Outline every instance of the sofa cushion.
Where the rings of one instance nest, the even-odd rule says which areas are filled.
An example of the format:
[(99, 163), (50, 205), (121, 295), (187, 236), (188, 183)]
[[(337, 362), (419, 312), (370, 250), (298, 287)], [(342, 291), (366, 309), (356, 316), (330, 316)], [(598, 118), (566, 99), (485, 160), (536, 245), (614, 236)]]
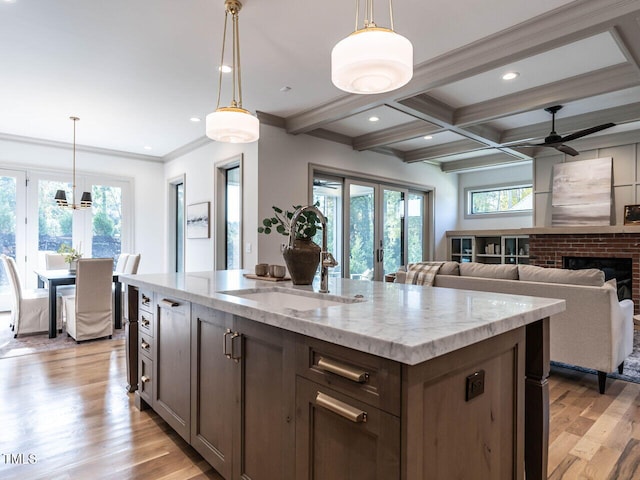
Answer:
[(438, 275), (453, 275), (457, 276), (460, 275), (459, 266), (458, 262), (452, 261), (447, 261), (442, 264), (438, 272)]
[(568, 284), (588, 286), (603, 286), (605, 277), (604, 272), (598, 269), (588, 269), (576, 270), (552, 268), (547, 268), (529, 265), (518, 265), (519, 276), (520, 280), (525, 281)]
[(478, 277), (487, 278), (511, 280), (518, 280), (518, 265), (511, 265), (497, 264), (497, 265), (472, 262), (464, 263), (465, 262), (459, 264), (459, 268), (460, 276)]

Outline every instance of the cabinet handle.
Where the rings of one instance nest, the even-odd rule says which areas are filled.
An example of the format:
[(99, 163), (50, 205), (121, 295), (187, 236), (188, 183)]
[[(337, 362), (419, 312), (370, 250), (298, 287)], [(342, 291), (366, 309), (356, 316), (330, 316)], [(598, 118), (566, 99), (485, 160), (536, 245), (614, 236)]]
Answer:
[(142, 383), (146, 383), (150, 381), (151, 379), (148, 377), (144, 375), (142, 376), (141, 377), (141, 381)]
[(320, 357), (317, 363), (318, 368), (324, 371), (330, 372), (358, 383), (364, 383), (368, 381), (369, 377), (369, 373), (365, 371), (354, 368), (337, 361)]
[(224, 354), (226, 358), (230, 359), (232, 358), (230, 353), (228, 353), (227, 348), (227, 336), (232, 334), (233, 333), (230, 329), (226, 329), (225, 333), (223, 335), (223, 354)]
[(166, 306), (171, 307), (176, 307), (180, 305), (178, 302), (171, 300), (165, 298), (161, 300), (161, 303)]
[(146, 296), (147, 295), (142, 294), (142, 298), (141, 303), (144, 305), (149, 305), (150, 303), (150, 297)]
[(144, 341), (142, 341), (140, 347), (145, 350), (149, 350), (150, 348), (150, 344)]
[(234, 343), (235, 345), (234, 339), (238, 338), (242, 335), (237, 332), (234, 332), (231, 337), (231, 353), (229, 357), (228, 358), (232, 359), (237, 363), (238, 363), (241, 357), (241, 355), (236, 356), (235, 354)]
[(147, 319), (143, 316), (141, 316), (141, 322), (142, 326), (147, 327), (150, 325), (150, 320)]
[(345, 418), (355, 423), (363, 423), (367, 421), (367, 413), (343, 402), (318, 391), (315, 400), (316, 404)]

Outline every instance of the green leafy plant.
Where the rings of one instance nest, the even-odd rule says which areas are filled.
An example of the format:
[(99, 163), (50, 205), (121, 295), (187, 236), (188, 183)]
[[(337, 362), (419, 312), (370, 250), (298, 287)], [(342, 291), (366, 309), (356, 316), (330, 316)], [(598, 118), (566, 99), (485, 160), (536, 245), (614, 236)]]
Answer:
[(77, 260), (82, 257), (82, 253), (78, 251), (71, 246), (63, 243), (58, 248), (57, 252), (63, 255), (66, 263), (71, 263)]
[[(274, 216), (263, 219), (262, 225), (257, 228), (259, 233), (270, 234), (273, 230), (288, 237), (291, 229), (291, 220), (294, 214), (301, 206), (292, 206), (293, 210), (284, 210), (276, 206), (271, 206), (274, 211)], [(299, 216), (295, 229), (295, 234), (296, 238), (306, 239), (310, 239), (314, 237), (318, 229), (321, 228), (321, 223), (315, 212), (311, 211), (306, 211)], [(316, 207), (320, 206), (318, 201), (313, 205)]]

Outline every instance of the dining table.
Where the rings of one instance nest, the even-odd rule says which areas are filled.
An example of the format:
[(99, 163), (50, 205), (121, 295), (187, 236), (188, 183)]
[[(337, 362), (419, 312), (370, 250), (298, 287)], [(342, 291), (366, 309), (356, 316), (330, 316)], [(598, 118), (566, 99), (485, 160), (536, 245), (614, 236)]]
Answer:
[[(72, 272), (67, 269), (51, 270), (39, 269), (35, 270), (38, 280), (38, 289), (47, 286), (49, 293), (49, 338), (55, 338), (57, 335), (57, 320), (56, 316), (57, 310), (57, 287), (65, 285), (75, 285), (76, 281), (76, 273)], [(122, 285), (119, 279), (119, 274), (114, 272), (113, 276), (114, 292), (114, 310), (113, 314), (114, 322), (114, 329), (122, 329)]]

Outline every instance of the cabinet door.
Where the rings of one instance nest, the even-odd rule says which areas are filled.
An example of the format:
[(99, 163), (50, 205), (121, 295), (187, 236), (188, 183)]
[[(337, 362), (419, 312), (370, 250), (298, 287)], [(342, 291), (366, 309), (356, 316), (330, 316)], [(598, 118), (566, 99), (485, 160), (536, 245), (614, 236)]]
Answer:
[(236, 378), (240, 371), (239, 363), (224, 355), (231, 350), (231, 339), (232, 315), (195, 304), (192, 312), (192, 341), (191, 444), (224, 478), (230, 479), (232, 470), (232, 444), (234, 420)]
[(331, 480), (384, 480), (400, 478), (400, 419), (392, 415), (321, 385), (299, 377), (296, 382), (296, 479)]
[(241, 373), (236, 379), (240, 396), (240, 406), (236, 423), (239, 434), (234, 437), (234, 468), (233, 479), (240, 478), (247, 480), (280, 480), (293, 479), (295, 462), (294, 455), (295, 438), (294, 417), (294, 397), (295, 385), (293, 333), (238, 317), (236, 317), (234, 331), (242, 332), (240, 353), (234, 344), (234, 356), (240, 356)]
[(155, 317), (155, 358), (153, 363), (155, 383), (153, 408), (167, 423), (188, 442), (190, 438), (190, 348), (191, 344), (190, 303), (158, 296), (157, 301), (157, 311)]

